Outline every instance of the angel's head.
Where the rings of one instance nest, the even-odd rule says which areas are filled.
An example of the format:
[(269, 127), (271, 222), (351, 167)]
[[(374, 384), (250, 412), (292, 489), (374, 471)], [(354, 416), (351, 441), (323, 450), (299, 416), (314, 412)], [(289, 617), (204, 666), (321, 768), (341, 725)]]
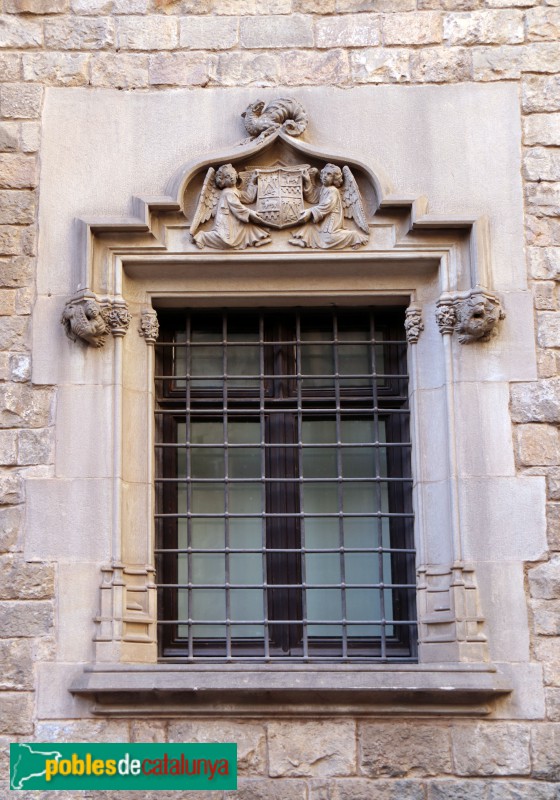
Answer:
[(333, 185), (339, 189), (342, 185), (344, 180), (342, 170), (337, 166), (329, 162), (321, 171), (320, 176), (321, 181), (324, 186), (329, 186)]
[(226, 164), (221, 166), (220, 166), (216, 172), (215, 179), (216, 186), (221, 189), (234, 186), (237, 184), (238, 176), (237, 172), (232, 164)]

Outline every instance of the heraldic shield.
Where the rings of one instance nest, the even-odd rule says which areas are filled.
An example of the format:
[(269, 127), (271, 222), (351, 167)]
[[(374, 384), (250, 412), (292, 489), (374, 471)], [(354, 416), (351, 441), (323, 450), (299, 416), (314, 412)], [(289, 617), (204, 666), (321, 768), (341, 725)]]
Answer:
[[(297, 223), (304, 210), (303, 187), (303, 174), (309, 169), (309, 165), (299, 165), (292, 167), (275, 166), (270, 168), (256, 168), (250, 172), (257, 174), (257, 189), (256, 212), (267, 225), (273, 228), (280, 229), (292, 226)], [(239, 176), (243, 181), (244, 173)]]

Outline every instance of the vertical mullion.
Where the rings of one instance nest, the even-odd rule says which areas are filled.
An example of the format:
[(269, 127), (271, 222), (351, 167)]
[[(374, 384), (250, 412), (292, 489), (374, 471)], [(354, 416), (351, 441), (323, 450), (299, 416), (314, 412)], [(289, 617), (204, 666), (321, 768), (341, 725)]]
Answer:
[[(190, 512), (192, 507), (192, 495), (191, 434), (191, 381), (192, 355), (191, 338), (192, 332), (190, 312), (186, 321), (186, 360), (185, 413), (186, 475), (187, 487), (186, 509)], [(193, 600), (192, 591), (192, 518), (190, 513), (187, 516), (187, 580), (188, 584), (187, 595), (188, 621), (188, 656), (190, 660), (194, 657), (193, 627), (192, 616), (192, 606)]]
[(379, 417), (377, 385), (375, 323), (373, 312), (370, 310), (370, 342), (372, 385), (372, 398), (374, 421), (374, 454), (377, 502), (377, 529), (379, 550), (378, 555), (378, 563), (380, 590), (381, 646), (381, 660), (386, 659), (386, 626), (384, 584), (383, 543), (383, 519), (381, 515), (382, 501), (382, 491), (380, 461)]
[(222, 391), (223, 407), (222, 414), (224, 450), (224, 506), (225, 514), (224, 521), (225, 553), (225, 584), (226, 618), (225, 622), (226, 632), (226, 659), (230, 661), (232, 657), (231, 646), (231, 606), (230, 583), (230, 561), (229, 550), (230, 546), (229, 527), (229, 462), (228, 439), (228, 356), (227, 352), (228, 346), (227, 315), (225, 311), (222, 316)]
[[(260, 312), (259, 317), (259, 413), (260, 435), (261, 467), (261, 476), (267, 477), (266, 429), (265, 406), (265, 368), (264, 345), (264, 316)], [(267, 534), (266, 527), (268, 522), (263, 514), (261, 521), (261, 531), (263, 582), (264, 640), (264, 650), (265, 660), (270, 660), (270, 638), (268, 596), (268, 571)], [(266, 508), (266, 484), (261, 480), (261, 514)], [(263, 510), (263, 496), (265, 501), (265, 505)]]
[(336, 446), (337, 480), (337, 505), (339, 517), (340, 572), (341, 588), (342, 624), (342, 656), (345, 660), (348, 655), (347, 612), (347, 605), (345, 571), (344, 528), (343, 502), (342, 464), (341, 431), (341, 400), (338, 345), (338, 318), (336, 310), (333, 314), (333, 340), (335, 399), (335, 424)]
[[(302, 480), (303, 474), (303, 439), (302, 434), (303, 412), (302, 388), (301, 351), (301, 318), (298, 310), (296, 314), (296, 390), (297, 408), (296, 412), (297, 418), (296, 424), (297, 436), (297, 470), (299, 505), (299, 512), (304, 511), (304, 485)], [(303, 654), (303, 659), (307, 660), (309, 656), (308, 627), (307, 612), (306, 563), (305, 526), (305, 513), (300, 518), (300, 563), (302, 588), (301, 592), (302, 614)]]

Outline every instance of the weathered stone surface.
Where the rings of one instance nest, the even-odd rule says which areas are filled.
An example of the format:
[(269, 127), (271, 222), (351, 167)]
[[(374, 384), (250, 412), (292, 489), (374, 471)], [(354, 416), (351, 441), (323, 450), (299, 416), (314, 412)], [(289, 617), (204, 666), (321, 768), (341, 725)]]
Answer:
[(310, 800), (426, 800), (423, 782), (412, 780), (403, 780), (385, 781), (376, 779), (372, 780), (361, 778), (346, 778), (346, 779), (323, 781), (310, 781)]
[(447, 14), (444, 21), (444, 40), (451, 45), (492, 44), (514, 44), (523, 42), (524, 36), (523, 13), (516, 11), (491, 11), (486, 10), (467, 13)]
[(529, 570), (528, 575), (530, 588), (532, 597), (538, 599), (555, 599), (560, 598), (560, 556), (554, 556), (551, 560)]
[(47, 464), (54, 462), (54, 430), (51, 428), (44, 429), (24, 430), (18, 432), (18, 450), (17, 463), (21, 465)]
[[(9, 349), (16, 350), (22, 350), (27, 348), (27, 342), (29, 331), (29, 319), (26, 317), (10, 316), (12, 317), (0, 317), (0, 350), (5, 350)], [(1, 231), (0, 233), (0, 243), (1, 241)]]
[(71, 0), (71, 10), (78, 15), (90, 15), (92, 16), (110, 14), (114, 7), (114, 0)]
[(21, 353), (10, 354), (9, 364), (10, 372), (10, 380), (18, 382), (25, 382), (30, 380), (31, 376), (31, 360), (29, 354)]
[(347, 54), (341, 50), (333, 50), (320, 52), (312, 51), (296, 51), (282, 52), (281, 62), (282, 66), (282, 79), (288, 85), (308, 84), (317, 85), (329, 84), (334, 85), (345, 85), (349, 79), (349, 67)]
[(25, 287), (15, 290), (15, 310), (16, 314), (25, 315), (31, 314), (33, 305), (35, 298), (35, 292), (34, 287)]
[(22, 249), (22, 233), (21, 229), (6, 225), (0, 225), (0, 255), (17, 255)]
[(544, 281), (534, 285), (533, 290), (535, 308), (539, 310), (556, 310), (557, 307), (556, 296), (557, 287), (555, 282), (550, 281)]
[(361, 740), (361, 771), (372, 777), (428, 776), (451, 772), (450, 732), (448, 726), (387, 722), (360, 724)]
[[(554, 551), (560, 550), (560, 503), (554, 502), (548, 502), (546, 510), (547, 532), (547, 540), (550, 549)], [(550, 481), (554, 479), (553, 476), (547, 476), (547, 481), (550, 486)], [(551, 493), (549, 490), (549, 497)]]
[(4, 555), (0, 560), (0, 572), (2, 579), (0, 586), (0, 599), (5, 600), (21, 599), (25, 600), (44, 599), (51, 597), (54, 589), (54, 572), (53, 565), (45, 563), (26, 562), (22, 559), (13, 555)]
[(553, 218), (540, 218), (526, 213), (525, 219), (526, 225), (525, 224), (526, 240), (528, 245), (533, 245), (545, 247), (560, 245), (560, 221)]
[(537, 373), (539, 378), (548, 378), (553, 377), (560, 372), (559, 366), (557, 363), (557, 354), (555, 351), (538, 348), (537, 351)]
[(535, 424), (530, 423), (519, 426), (517, 430), (518, 444), (518, 454), (520, 463), (527, 466), (540, 465), (555, 465), (560, 463), (560, 429), (548, 424)]
[(560, 76), (556, 75), (524, 75), (521, 83), (522, 93), (522, 106), (525, 113), (556, 111), (560, 110)]
[(253, 776), (266, 774), (266, 733), (264, 725), (249, 723), (238, 723), (222, 720), (194, 723), (170, 721), (168, 736), (170, 742), (236, 742), (238, 749), (238, 773)]
[(21, 55), (18, 53), (0, 52), (0, 80), (13, 82), (18, 81), (21, 77)]
[(279, 54), (265, 52), (259, 53), (234, 52), (219, 54), (215, 72), (212, 77), (212, 82), (221, 86), (236, 86), (253, 84), (257, 86), (274, 86), (280, 84), (282, 68)]
[[(19, 124), (15, 122), (0, 122), (0, 152), (12, 152), (18, 150), (19, 128)], [(1, 214), (2, 204), (0, 204), (0, 212)]]
[(549, 721), (554, 722), (560, 721), (560, 688), (545, 688), (546, 716)]
[(463, 780), (452, 778), (443, 780), (434, 781), (427, 784), (428, 800), (487, 800), (487, 792), (488, 782), (476, 780)]
[(511, 410), (512, 420), (519, 423), (534, 422), (545, 422), (556, 423), (560, 417), (560, 378), (545, 379), (529, 383), (513, 383), (511, 387)]
[(535, 641), (535, 658), (543, 665), (544, 683), (548, 686), (556, 686), (560, 687), (560, 637), (537, 637)]
[[(20, 507), (10, 507), (0, 508), (0, 553), (8, 552), (17, 549), (19, 540), (19, 533), (22, 529), (23, 523), (23, 509)], [(5, 633), (4, 617), (2, 616), (3, 623), (2, 628), (3, 634), (9, 636), (15, 634)]]
[(126, 89), (147, 87), (149, 83), (149, 56), (145, 54), (123, 54), (101, 53), (94, 56), (91, 65), (91, 85), (96, 86), (102, 86)]
[(128, 723), (123, 721), (112, 721), (80, 720), (78, 721), (56, 722), (38, 722), (35, 731), (35, 737), (36, 741), (51, 742), (129, 742), (129, 732)]
[(557, 312), (541, 312), (537, 314), (538, 332), (538, 342), (541, 347), (560, 347), (560, 314)]
[[(290, 14), (292, 10), (291, 0), (214, 0), (210, 6), (210, 10), (213, 14), (253, 16), (258, 15), (281, 14)], [(204, 10), (204, 2), (199, 2), (199, 0), (188, 0), (183, 13), (209, 13), (202, 10), (197, 10), (197, 6), (201, 5)]]
[(33, 732), (33, 694), (29, 692), (6, 692), (0, 693), (0, 734), (7, 734), (11, 736), (29, 734)]
[(0, 642), (0, 660), (2, 667), (0, 674), (0, 691), (11, 691), (32, 690), (34, 686), (34, 652), (33, 641), (29, 639), (13, 638), (2, 638)]
[(67, 50), (97, 50), (113, 45), (114, 41), (114, 29), (113, 20), (109, 18), (72, 17), (72, 18), (51, 19), (45, 21), (45, 42), (49, 48)]
[(127, 50), (171, 50), (178, 46), (178, 24), (176, 18), (157, 16), (149, 16), (147, 17), (139, 17), (119, 18), (117, 32), (117, 48)]
[(545, 181), (544, 178), (542, 182), (534, 183), (526, 183), (525, 188), (525, 194), (529, 210), (535, 213), (557, 216), (560, 214), (560, 183), (552, 181)]
[(385, 16), (382, 21), (382, 32), (384, 45), (404, 45), (437, 44), (443, 40), (443, 30), (441, 13), (434, 11), (426, 11), (420, 14), (414, 13), (396, 13)]
[(148, 0), (114, 0), (113, 7), (113, 14), (144, 14), (148, 12), (150, 4)]
[(560, 248), (548, 247), (531, 247), (527, 249), (528, 262), (530, 271), (533, 278), (540, 280), (556, 280), (560, 281)]
[(196, 86), (204, 86), (209, 82), (212, 67), (214, 62), (204, 53), (165, 53), (149, 56), (149, 81), (151, 85)]
[(50, 84), (62, 86), (68, 86), (87, 85), (88, 79), (89, 55), (74, 53), (32, 53), (23, 55), (23, 75), (25, 80), (34, 81), (39, 81)]
[(34, 221), (35, 211), (35, 196), (33, 192), (29, 191), (0, 190), (0, 224), (29, 224)]
[(547, 148), (539, 147), (528, 150), (524, 157), (524, 175), (527, 180), (534, 181), (556, 181), (560, 180), (560, 148)]
[(530, 145), (534, 144), (555, 145), (560, 145), (560, 114), (553, 114), (531, 114), (523, 119), (523, 139), (524, 143)]
[(307, 796), (307, 788), (305, 782), (300, 780), (284, 780), (280, 781), (270, 780), (256, 780), (240, 779), (237, 791), (227, 792), (224, 793), (224, 800), (306, 800)]
[(542, 723), (533, 727), (531, 733), (531, 738), (533, 762), (533, 768), (532, 773), (533, 777), (543, 780), (560, 781), (560, 724), (548, 723)]
[(34, 388), (24, 385), (0, 386), (0, 428), (13, 427), (45, 427), (50, 421), (51, 405), (53, 396), (50, 389)]
[(240, 42), (243, 47), (250, 48), (263, 48), (306, 47), (313, 46), (313, 31), (311, 18), (302, 15), (290, 15), (244, 17), (240, 20)]
[(293, 0), (293, 9), (295, 12), (304, 13), (331, 14), (335, 12), (336, 8), (336, 0)]
[(530, 764), (529, 747), (530, 733), (528, 725), (504, 723), (477, 723), (473, 725), (454, 725), (452, 729), (452, 741), (454, 762), (457, 774), (462, 775), (524, 775), (530, 773)]
[(411, 76), (413, 81), (432, 83), (453, 83), (459, 81), (471, 80), (472, 75), (472, 63), (471, 54), (467, 49), (459, 48), (448, 49), (444, 48), (425, 48), (411, 53)]
[(447, 11), (469, 11), (482, 7), (482, 0), (418, 0), (418, 9), (439, 9)]
[(40, 115), (43, 92), (41, 85), (17, 83), (15, 84), (0, 84), (0, 111), (5, 118), (17, 119), (34, 118)]
[(349, 55), (353, 80), (359, 83), (393, 83), (408, 82), (410, 79), (409, 50), (396, 48), (388, 49), (377, 48), (353, 52)]
[(324, 777), (348, 775), (356, 774), (356, 749), (355, 724), (350, 721), (337, 721), (325, 720), (318, 722), (301, 722), (297, 721), (281, 722), (271, 722), (268, 726), (269, 760), (269, 774), (273, 777), (303, 777), (307, 776)]
[(523, 56), (522, 61), (523, 67), (523, 71), (528, 72), (554, 73), (560, 71), (560, 43), (552, 43), (544, 42), (527, 44), (522, 49)]
[(154, 720), (147, 721), (143, 720), (131, 720), (130, 742), (160, 743), (168, 741), (167, 732), (167, 722)]
[(527, 38), (530, 40), (553, 41), (557, 41), (560, 37), (560, 8), (553, 8), (539, 7), (530, 9), (526, 13)]
[(238, 19), (233, 17), (192, 16), (180, 19), (179, 36), (179, 46), (191, 49), (220, 50), (232, 48), (238, 43)]
[(20, 124), (21, 130), (21, 148), (23, 152), (37, 152), (40, 147), (40, 123), (32, 121), (25, 121)]
[(0, 430), (0, 465), (11, 465), (16, 463), (17, 443), (17, 432), (12, 430)]
[(0, 474), (0, 505), (15, 505), (23, 502), (24, 498), (24, 491), (23, 482), (21, 476), (13, 472), (4, 472)]
[(354, 15), (350, 14), (336, 17), (328, 17), (318, 20), (315, 25), (315, 45), (320, 48), (341, 47), (364, 47), (380, 44), (379, 16), (374, 14), (366, 14)]
[(519, 78), (523, 65), (523, 48), (512, 45), (503, 45), (499, 47), (474, 47), (472, 56), (473, 62), (473, 76), (476, 81), (493, 81)]
[(488, 783), (488, 793), (487, 800), (557, 800), (557, 786), (550, 784), (541, 784), (532, 780), (527, 782), (517, 781), (508, 782), (496, 781), (492, 781)]
[(4, 11), (11, 13), (49, 14), (63, 13), (67, 11), (69, 7), (69, 0), (4, 0)]
[(41, 46), (43, 43), (43, 32), (41, 24), (34, 21), (12, 17), (4, 17), (0, 19), (0, 47), (7, 48), (24, 48)]
[[(547, 496), (549, 500), (560, 500), (560, 470), (553, 469), (548, 471), (547, 478)], [(551, 504), (549, 505), (553, 506), (556, 504)]]
[[(2, 636), (9, 637), (36, 637), (46, 635), (52, 631), (54, 616), (52, 602), (32, 600), (26, 601), (19, 600), (17, 601), (0, 601), (0, 613), (2, 617)], [(8, 509), (0, 510), (0, 522), (3, 518), (2, 514)]]
[(533, 613), (533, 620), (535, 628), (535, 632), (545, 636), (560, 636), (560, 601), (556, 600), (535, 600), (531, 605)]

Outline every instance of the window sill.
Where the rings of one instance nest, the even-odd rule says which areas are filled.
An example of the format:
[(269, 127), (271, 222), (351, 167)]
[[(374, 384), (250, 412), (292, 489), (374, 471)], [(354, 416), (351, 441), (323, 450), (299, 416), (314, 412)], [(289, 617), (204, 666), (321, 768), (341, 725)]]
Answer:
[(94, 702), (92, 710), (95, 714), (124, 716), (142, 714), (182, 715), (192, 713), (201, 716), (316, 716), (388, 714), (421, 715), (444, 714), (448, 715), (479, 716), (491, 713), (491, 701), (513, 691), (507, 680), (488, 664), (443, 664), (309, 665), (260, 665), (247, 664), (213, 665), (157, 664), (149, 665), (115, 664), (89, 665), (69, 689), (73, 694), (91, 697)]

